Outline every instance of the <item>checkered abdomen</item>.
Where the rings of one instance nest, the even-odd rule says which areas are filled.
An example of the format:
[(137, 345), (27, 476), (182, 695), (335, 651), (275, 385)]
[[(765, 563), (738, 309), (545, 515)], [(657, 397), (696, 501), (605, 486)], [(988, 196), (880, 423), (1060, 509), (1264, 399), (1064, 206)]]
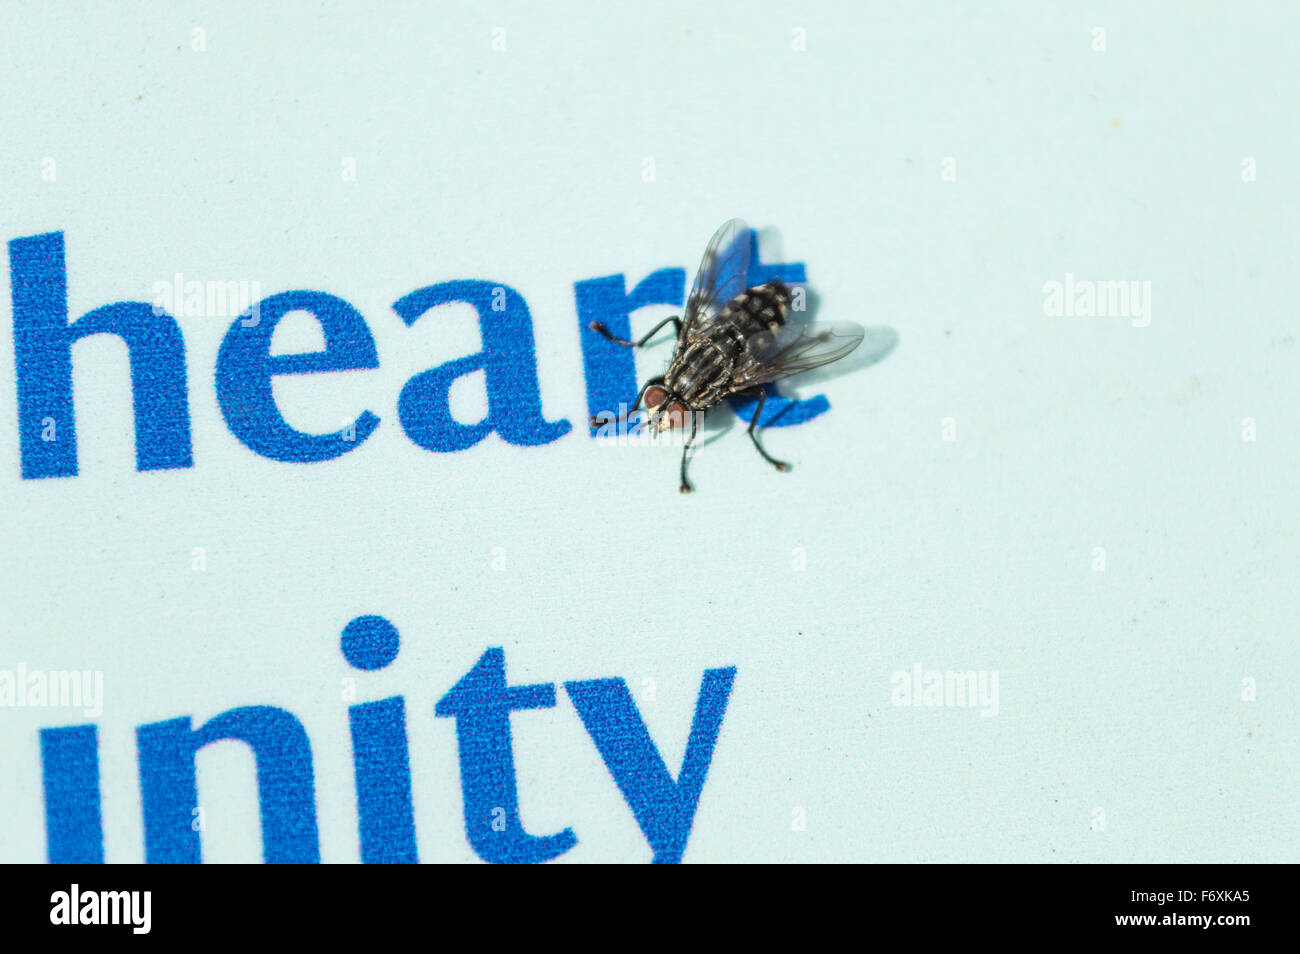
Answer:
[(693, 409), (700, 410), (716, 404), (730, 391), (732, 374), (748, 340), (759, 333), (771, 331), (783, 324), (791, 299), (788, 288), (781, 281), (772, 281), (741, 293), (728, 303), (718, 315), (706, 324), (698, 336), (685, 342), (675, 355), (666, 376), (665, 384)]

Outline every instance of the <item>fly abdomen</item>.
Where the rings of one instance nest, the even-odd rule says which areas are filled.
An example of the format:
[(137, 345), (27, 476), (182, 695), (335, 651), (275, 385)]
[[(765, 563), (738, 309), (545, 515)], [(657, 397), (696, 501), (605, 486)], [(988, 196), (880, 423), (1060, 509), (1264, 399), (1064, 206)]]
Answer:
[(725, 334), (737, 355), (743, 352), (747, 339), (762, 332), (774, 330), (784, 324), (791, 299), (789, 288), (780, 280), (774, 280), (740, 293), (719, 314), (716, 326), (719, 332)]
[(741, 293), (731, 300), (699, 336), (687, 342), (674, 357), (666, 376), (666, 384), (693, 408), (707, 408), (718, 402), (729, 391), (732, 374), (749, 341), (760, 334), (770, 334), (783, 324), (791, 299), (788, 287), (777, 279)]

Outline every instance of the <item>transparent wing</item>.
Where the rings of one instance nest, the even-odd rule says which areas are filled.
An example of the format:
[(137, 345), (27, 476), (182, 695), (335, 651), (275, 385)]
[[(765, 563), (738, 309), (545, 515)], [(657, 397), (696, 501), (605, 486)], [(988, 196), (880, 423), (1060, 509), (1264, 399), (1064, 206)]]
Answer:
[(684, 333), (689, 336), (710, 322), (734, 297), (747, 289), (750, 254), (750, 229), (741, 219), (731, 219), (719, 227), (708, 244), (693, 286), (687, 300), (684, 318)]
[(865, 335), (864, 327), (852, 322), (816, 322), (811, 324), (788, 323), (777, 328), (775, 332), (763, 332), (750, 338), (732, 377), (732, 390), (739, 391), (821, 367), (844, 357), (858, 347)]

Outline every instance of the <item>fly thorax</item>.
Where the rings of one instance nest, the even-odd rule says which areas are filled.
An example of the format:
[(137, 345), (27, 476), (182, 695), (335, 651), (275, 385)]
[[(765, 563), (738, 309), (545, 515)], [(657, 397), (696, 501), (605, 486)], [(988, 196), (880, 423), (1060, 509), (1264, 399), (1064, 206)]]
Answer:
[(714, 335), (690, 344), (674, 361), (668, 377), (669, 382), (673, 389), (689, 406), (697, 408), (710, 406), (718, 400), (722, 389), (730, 379), (734, 364), (734, 357), (726, 338)]

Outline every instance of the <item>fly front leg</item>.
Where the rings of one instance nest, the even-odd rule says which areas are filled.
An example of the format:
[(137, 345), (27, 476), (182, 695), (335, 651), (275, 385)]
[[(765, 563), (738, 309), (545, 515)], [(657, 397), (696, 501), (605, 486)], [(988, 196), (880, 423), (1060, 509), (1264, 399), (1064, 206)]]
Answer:
[(755, 447), (763, 458), (770, 463), (779, 471), (786, 471), (790, 468), (788, 463), (774, 459), (763, 448), (756, 433), (756, 429), (766, 400), (767, 394), (766, 390), (760, 390), (758, 402), (748, 428), (748, 433)]
[(627, 347), (642, 347), (667, 324), (673, 324), (677, 335), (680, 336), (681, 328), (681, 321), (679, 317), (673, 316), (661, 322), (639, 340), (633, 341), (619, 338), (612, 335), (603, 323), (594, 321), (589, 324), (589, 328), (614, 343)]
[[(638, 393), (634, 403), (627, 413), (630, 414), (635, 413), (638, 409), (646, 391), (652, 386), (664, 384), (664, 376), (659, 376), (647, 380)], [(617, 420), (617, 417), (609, 418), (600, 418), (595, 415), (591, 415), (589, 419), (589, 427), (598, 428), (612, 420)]]
[(690, 493), (693, 489), (687, 478), (687, 469), (688, 455), (696, 435), (697, 429), (704, 412), (690, 412), (691, 426), (690, 433), (683, 448), (680, 470), (680, 493)]

